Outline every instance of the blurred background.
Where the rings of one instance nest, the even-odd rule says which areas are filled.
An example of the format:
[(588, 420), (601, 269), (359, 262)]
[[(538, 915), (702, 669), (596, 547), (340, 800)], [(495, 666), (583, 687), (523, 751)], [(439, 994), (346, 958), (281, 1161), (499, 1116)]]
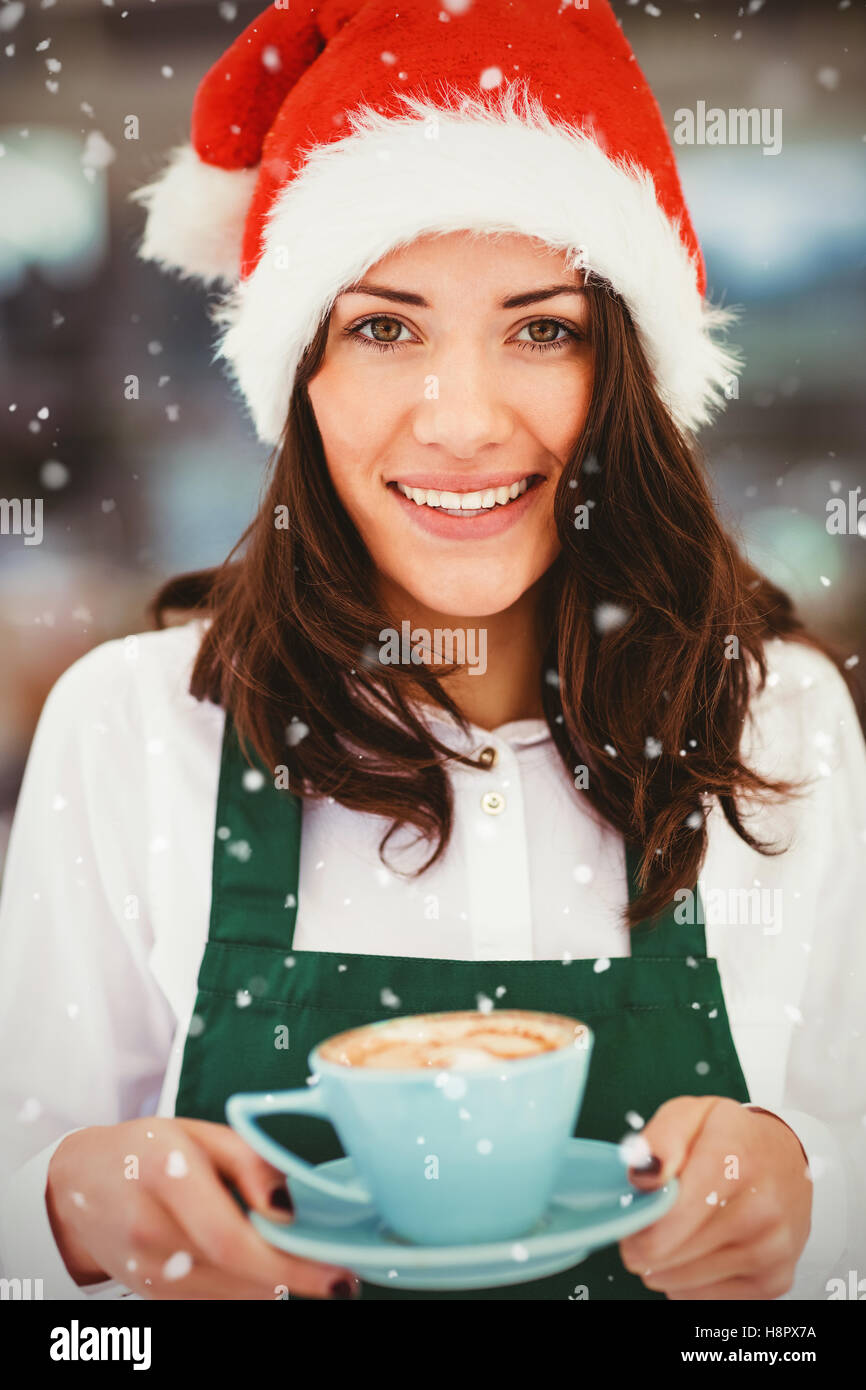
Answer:
[[(156, 174), (170, 148), (189, 139), (189, 112), (197, 81), (264, 6), (264, 0), (0, 0), (0, 498), (44, 498), (44, 541), (25, 547), (22, 535), (0, 534), (0, 868), (28, 747), (43, 700), (56, 678), (72, 661), (102, 640), (146, 629), (145, 605), (166, 576), (221, 562), (256, 509), (267, 456), (213, 353), (206, 292), (135, 259), (144, 216), (128, 194)], [(782, 148), (773, 156), (757, 145), (675, 145), (688, 203), (707, 259), (711, 299), (743, 307), (742, 323), (730, 336), (746, 354), (746, 371), (722, 418), (701, 436), (723, 511), (759, 567), (794, 594), (806, 618), (856, 666), (866, 638), (866, 522), (839, 535), (827, 531), (827, 502), (862, 489), (864, 431), (866, 151), (864, 0), (660, 0), (655, 4), (612, 2), (673, 135), (681, 109), (758, 107), (782, 111)], [(125, 400), (124, 379), (136, 374), (140, 398)]]

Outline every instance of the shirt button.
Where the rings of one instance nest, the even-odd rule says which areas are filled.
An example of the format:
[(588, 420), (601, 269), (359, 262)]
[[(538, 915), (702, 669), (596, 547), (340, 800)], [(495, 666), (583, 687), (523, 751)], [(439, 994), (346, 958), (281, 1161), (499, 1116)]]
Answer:
[(481, 797), (481, 805), (483, 810), (490, 815), (497, 815), (503, 811), (505, 807), (505, 797), (498, 792), (488, 791)]
[(478, 755), (478, 760), (485, 769), (493, 768), (498, 763), (498, 753), (496, 747), (488, 746), (481, 749)]

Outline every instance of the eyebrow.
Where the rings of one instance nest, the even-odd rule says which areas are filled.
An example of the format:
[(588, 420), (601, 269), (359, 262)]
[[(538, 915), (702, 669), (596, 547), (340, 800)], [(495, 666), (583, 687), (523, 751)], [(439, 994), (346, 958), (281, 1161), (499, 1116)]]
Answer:
[[(562, 284), (531, 290), (503, 299), (499, 307), (503, 309), (519, 308), (564, 294), (581, 296), (585, 294), (585, 288), (571, 284)], [(367, 294), (393, 301), (424, 308), (432, 307), (421, 295), (364, 282), (360, 282), (341, 292), (337, 299), (349, 294)]]

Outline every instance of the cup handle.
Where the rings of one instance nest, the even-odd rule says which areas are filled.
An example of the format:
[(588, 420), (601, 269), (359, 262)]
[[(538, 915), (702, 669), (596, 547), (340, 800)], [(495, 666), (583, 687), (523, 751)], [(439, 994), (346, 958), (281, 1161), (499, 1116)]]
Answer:
[(368, 1206), (373, 1199), (361, 1182), (356, 1180), (350, 1184), (337, 1182), (319, 1174), (315, 1166), (303, 1160), (272, 1139), (257, 1123), (258, 1118), (267, 1114), (305, 1114), (331, 1121), (321, 1094), (316, 1087), (265, 1093), (235, 1093), (226, 1102), (226, 1116), (229, 1123), (258, 1153), (290, 1178), (294, 1177), (307, 1187), (329, 1197), (338, 1199), (347, 1205)]

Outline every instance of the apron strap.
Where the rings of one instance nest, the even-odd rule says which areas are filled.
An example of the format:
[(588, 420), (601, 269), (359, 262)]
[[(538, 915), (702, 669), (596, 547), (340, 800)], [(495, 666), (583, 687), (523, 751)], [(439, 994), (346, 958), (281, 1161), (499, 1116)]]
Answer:
[[(212, 905), (230, 906), (234, 900), (250, 920), (250, 943), (292, 951), (297, 914), (302, 812), (302, 800), (290, 791), (275, 787), (272, 774), (251, 750), (252, 763), (265, 779), (257, 785), (243, 754), (230, 713), (226, 712), (218, 793), (213, 863)], [(673, 915), (678, 904), (672, 903), (652, 922), (643, 922), (631, 930), (631, 955), (641, 957), (706, 957), (706, 942), (699, 896), (696, 887), (678, 913), (687, 920), (678, 923)], [(632, 844), (625, 847), (630, 902), (638, 896), (636, 873), (640, 854)], [(231, 912), (212, 912), (212, 939), (231, 938)]]
[(249, 944), (291, 951), (297, 915), (301, 825), (301, 800), (291, 792), (274, 786), (273, 771), (263, 766), (254, 749), (249, 749), (253, 767), (263, 775), (263, 782), (254, 776), (242, 750), (231, 715), (226, 711), (217, 804), (213, 862), (211, 939), (233, 941), (232, 912), (213, 910), (235, 904), (249, 920)]
[[(673, 900), (655, 920), (642, 922), (631, 929), (631, 956), (636, 957), (699, 958), (706, 957), (706, 942), (702, 906), (697, 884), (680, 904)], [(629, 896), (631, 903), (639, 896), (637, 873), (640, 857), (639, 848), (626, 842), (625, 849)], [(686, 920), (677, 921), (675, 913)]]

